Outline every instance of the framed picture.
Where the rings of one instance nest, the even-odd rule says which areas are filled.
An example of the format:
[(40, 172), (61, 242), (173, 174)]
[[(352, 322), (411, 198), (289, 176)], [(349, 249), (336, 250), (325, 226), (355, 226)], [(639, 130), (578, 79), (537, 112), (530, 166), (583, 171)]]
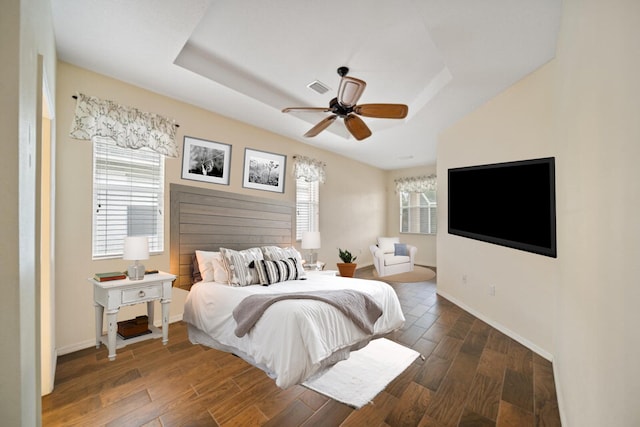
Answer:
[(244, 168), (243, 177), (243, 187), (261, 190), (284, 193), (284, 184), (286, 165), (286, 156), (282, 155), (245, 148)]
[(182, 178), (186, 179), (218, 184), (229, 185), (231, 153), (231, 145), (185, 136), (184, 141), (182, 171)]

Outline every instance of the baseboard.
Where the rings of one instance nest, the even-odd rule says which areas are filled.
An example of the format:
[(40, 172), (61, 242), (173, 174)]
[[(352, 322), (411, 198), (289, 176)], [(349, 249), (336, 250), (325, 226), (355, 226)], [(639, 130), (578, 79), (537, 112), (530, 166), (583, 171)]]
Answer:
[(564, 401), (560, 379), (559, 374), (557, 370), (557, 364), (553, 362), (552, 366), (554, 378), (555, 387), (556, 391), (556, 398), (560, 417), (561, 425), (566, 427), (568, 424), (568, 420), (566, 420), (564, 408)]
[[(183, 317), (183, 315), (184, 314), (180, 313), (169, 318), (169, 324), (177, 322), (182, 321)], [(154, 321), (154, 326), (159, 327), (161, 326), (161, 319), (156, 319), (158, 320)]]
[[(95, 338), (79, 342), (69, 345), (62, 347), (56, 349), (57, 356), (61, 356), (67, 354), (82, 350), (92, 347), (95, 347), (96, 343)], [(177, 315), (170, 317), (169, 322), (170, 324), (175, 322), (182, 321), (183, 316), (182, 313)], [(159, 327), (161, 326), (161, 321), (154, 321), (154, 326)]]
[(58, 348), (57, 351), (57, 355), (60, 356), (68, 354), (88, 348), (96, 345), (96, 341), (94, 337), (92, 339), (79, 342), (66, 346)]
[(528, 340), (520, 336), (503, 325), (492, 320), (463, 303), (452, 296), (438, 289), (436, 293), (440, 295), (476, 317), (523, 345), (549, 361), (553, 361), (553, 356), (549, 353)]

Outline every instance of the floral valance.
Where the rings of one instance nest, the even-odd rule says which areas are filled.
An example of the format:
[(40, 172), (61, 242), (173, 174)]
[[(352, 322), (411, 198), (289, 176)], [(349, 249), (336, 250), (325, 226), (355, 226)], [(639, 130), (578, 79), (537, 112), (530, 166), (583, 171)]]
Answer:
[(154, 113), (144, 112), (135, 108), (120, 105), (108, 100), (104, 100), (78, 93), (75, 114), (70, 135), (73, 139), (92, 140), (97, 137), (111, 139), (120, 147), (137, 149), (146, 147), (166, 156), (173, 157), (179, 157), (178, 147), (175, 141), (176, 131), (176, 125), (174, 121)]
[(326, 178), (325, 171), (325, 165), (323, 162), (310, 158), (302, 156), (294, 156), (294, 175), (296, 179), (303, 178), (308, 182), (312, 182), (317, 181), (324, 184)]
[(434, 174), (426, 176), (399, 178), (394, 181), (396, 186), (396, 192), (416, 192), (421, 193), (427, 191), (437, 191), (437, 176)]

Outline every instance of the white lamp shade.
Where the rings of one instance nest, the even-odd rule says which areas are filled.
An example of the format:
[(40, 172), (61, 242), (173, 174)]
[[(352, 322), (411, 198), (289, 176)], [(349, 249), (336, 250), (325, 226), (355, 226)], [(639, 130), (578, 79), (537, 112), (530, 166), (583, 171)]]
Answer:
[(320, 232), (304, 232), (302, 236), (301, 249), (317, 249), (321, 248), (321, 239)]
[(144, 260), (149, 258), (149, 254), (148, 237), (144, 236), (131, 236), (129, 237), (125, 237), (124, 241), (123, 260)]

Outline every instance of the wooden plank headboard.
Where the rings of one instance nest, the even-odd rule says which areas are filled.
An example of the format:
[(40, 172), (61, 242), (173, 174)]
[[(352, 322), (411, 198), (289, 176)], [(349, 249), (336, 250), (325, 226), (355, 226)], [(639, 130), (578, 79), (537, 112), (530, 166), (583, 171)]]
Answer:
[(192, 258), (196, 250), (217, 251), (222, 247), (238, 250), (254, 247), (272, 245), (284, 247), (293, 245), (295, 238), (295, 204), (291, 202), (239, 194), (211, 189), (181, 185), (171, 183), (170, 188), (170, 271), (178, 277), (173, 286), (189, 290), (192, 284)]

